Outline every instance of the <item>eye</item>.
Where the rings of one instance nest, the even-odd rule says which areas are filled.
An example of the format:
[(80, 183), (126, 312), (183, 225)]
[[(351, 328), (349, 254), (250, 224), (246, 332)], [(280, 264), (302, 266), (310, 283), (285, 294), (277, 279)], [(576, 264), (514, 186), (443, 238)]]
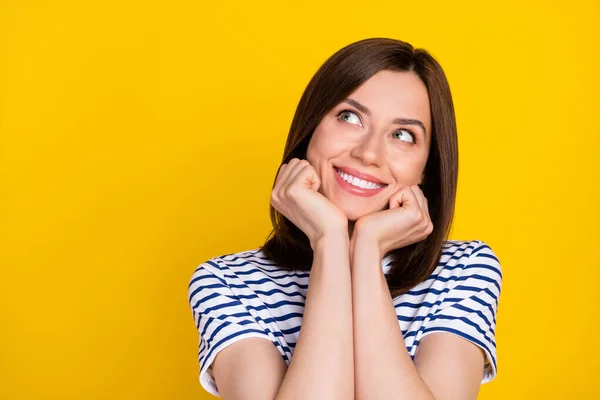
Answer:
[[(409, 138), (410, 141), (408, 142), (416, 144), (416, 137), (414, 134), (414, 133), (407, 129), (400, 129), (393, 133), (393, 135), (398, 134), (396, 133), (404, 134), (404, 137)], [(401, 140), (406, 141), (408, 140), (401, 139)]]
[[(345, 122), (350, 122), (348, 123), (356, 124), (351, 121), (353, 116), (356, 121), (360, 124), (360, 119), (357, 113), (351, 110), (343, 110), (337, 114), (337, 118)], [(399, 129), (392, 134), (394, 135), (398, 133), (405, 134), (403, 135), (409, 139), (402, 139), (400, 140), (415, 144), (416, 144), (416, 136), (411, 130), (407, 129)]]
[(360, 123), (360, 119), (356, 113), (350, 110), (344, 110), (337, 114), (338, 119), (339, 119), (345, 122), (349, 122), (354, 124), (354, 122), (351, 122), (352, 116), (356, 117), (354, 119), (358, 121), (358, 123)]

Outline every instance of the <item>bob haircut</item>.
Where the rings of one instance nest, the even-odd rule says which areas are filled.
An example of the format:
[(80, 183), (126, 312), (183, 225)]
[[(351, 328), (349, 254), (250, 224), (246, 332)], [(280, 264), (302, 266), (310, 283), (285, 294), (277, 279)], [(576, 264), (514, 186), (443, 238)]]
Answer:
[[(287, 163), (294, 158), (305, 159), (309, 142), (316, 127), (325, 115), (377, 72), (384, 70), (413, 72), (422, 80), (428, 91), (432, 123), (432, 139), (421, 188), (428, 201), (429, 211), (434, 228), (432, 233), (422, 241), (391, 251), (383, 256), (392, 255), (392, 265), (386, 277), (392, 299), (427, 279), (437, 266), (441, 256), (443, 245), (449, 233), (454, 212), (458, 175), (458, 146), (454, 107), (448, 82), (440, 64), (424, 49), (415, 49), (410, 43), (388, 38), (368, 38), (349, 44), (335, 53), (320, 67), (307, 86), (298, 104), (287, 139), (281, 164)], [(282, 269), (289, 270), (309, 271), (312, 267), (313, 253), (309, 240), (305, 234), (271, 205), (270, 212), (273, 229), (260, 249)]]

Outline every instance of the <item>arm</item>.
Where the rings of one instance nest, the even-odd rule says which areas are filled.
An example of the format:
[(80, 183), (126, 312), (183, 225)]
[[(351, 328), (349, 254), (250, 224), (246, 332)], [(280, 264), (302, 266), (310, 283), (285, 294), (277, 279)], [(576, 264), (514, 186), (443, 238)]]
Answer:
[(223, 399), (340, 399), (347, 400), (353, 397), (352, 311), (349, 260), (349, 253), (347, 232), (333, 237), (327, 236), (316, 242), (312, 267), (301, 328), (293, 357), (287, 370), (281, 356), (272, 344), (265, 340), (253, 338), (241, 341), (223, 350), (215, 359), (215, 378)]
[(244, 399), (274, 399), (277, 393), (286, 371), (286, 365), (278, 351), (270, 341), (259, 338), (246, 338), (235, 343), (224, 349), (216, 356), (213, 369), (220, 396), (225, 400)]
[(406, 349), (393, 304), (381, 266), (382, 256), (378, 245), (362, 238), (357, 238), (351, 258), (352, 286), (354, 317), (356, 399), (475, 399), (479, 389), (483, 367), (483, 354), (479, 348), (459, 337), (442, 333), (433, 334), (423, 339), (413, 363)]
[(349, 261), (349, 242), (347, 231), (337, 236), (324, 238), (316, 242), (302, 325), (295, 351), (288, 370), (276, 399), (340, 399), (347, 400), (353, 398), (353, 352), (351, 287)]
[(434, 399), (432, 394), (421, 378), (406, 349), (395, 311), (381, 266), (382, 257), (378, 246), (357, 240), (351, 257), (352, 293), (354, 314), (355, 390), (357, 400), (368, 399)]
[[(232, 350), (219, 367), (220, 386), (225, 388), (229, 399), (338, 399), (349, 400), (353, 398), (353, 366), (352, 307), (349, 259), (348, 221), (344, 213), (319, 192), (320, 178), (308, 161), (295, 158), (281, 166), (271, 195), (271, 205), (307, 235), (313, 251), (313, 261), (305, 303), (302, 324), (292, 359), (285, 375), (280, 362), (275, 360), (275, 352), (265, 344), (263, 348), (248, 348), (251, 344), (237, 346), (238, 350)], [(249, 381), (250, 385), (236, 383), (237, 379)], [(264, 374), (262, 380), (253, 380), (260, 374)]]

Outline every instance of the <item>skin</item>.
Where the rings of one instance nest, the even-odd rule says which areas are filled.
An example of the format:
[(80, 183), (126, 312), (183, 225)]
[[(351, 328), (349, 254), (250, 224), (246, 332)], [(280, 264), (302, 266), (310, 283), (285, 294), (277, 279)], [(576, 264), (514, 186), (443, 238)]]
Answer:
[[(380, 263), (382, 258), (387, 252), (425, 239), (433, 230), (425, 196), (417, 185), (421, 183), (431, 144), (431, 116), (427, 89), (418, 76), (411, 72), (379, 71), (348, 97), (368, 108), (368, 113), (345, 101), (338, 105), (322, 119), (314, 133), (307, 150), (307, 160), (322, 180), (318, 191), (342, 212), (349, 222), (351, 276), (353, 312), (355, 383), (355, 398), (384, 399), (397, 397), (400, 392), (404, 398), (417, 399), (476, 398), (479, 389), (484, 358), (481, 349), (460, 337), (444, 333), (435, 333), (423, 338), (413, 362), (407, 353)], [(356, 196), (344, 190), (336, 180), (334, 166), (346, 166), (374, 176), (387, 184), (386, 188), (372, 197)], [(391, 121), (397, 117), (420, 121), (422, 125), (395, 124)]]
[[(366, 115), (353, 105), (343, 102), (334, 107), (321, 121), (315, 130), (308, 147), (306, 159), (318, 174), (322, 182), (319, 191), (346, 215), (352, 230), (353, 222), (363, 216), (388, 208), (391, 196), (403, 187), (421, 183), (431, 144), (431, 119), (427, 89), (421, 80), (413, 73), (387, 71), (383, 70), (377, 73), (357, 89), (349, 98), (367, 106), (371, 111), (371, 116)], [(352, 167), (371, 175), (388, 184), (384, 190), (372, 197), (362, 197), (351, 194), (342, 189), (337, 182), (332, 169), (334, 165)], [(425, 130), (415, 125), (401, 125), (391, 123), (396, 116), (418, 120), (423, 123)], [(338, 116), (344, 110), (351, 111)]]
[[(426, 200), (418, 185), (422, 181), (430, 147), (431, 118), (427, 89), (416, 74), (408, 72), (379, 71), (348, 97), (371, 110), (369, 115), (355, 105), (343, 102), (335, 107), (320, 121), (310, 141), (305, 160), (294, 159), (281, 166), (271, 196), (271, 204), (307, 235), (314, 253), (302, 327), (291, 364), (287, 369), (274, 345), (263, 339), (245, 339), (226, 348), (215, 358), (215, 378), (224, 399), (300, 399), (309, 398), (346, 399), (475, 399), (479, 389), (484, 359), (481, 349), (457, 336), (440, 332), (432, 333), (421, 340), (413, 362), (407, 352), (381, 265), (382, 258), (389, 251), (423, 240), (433, 231)], [(356, 196), (344, 190), (336, 180), (334, 165), (350, 167), (374, 176), (387, 184), (384, 190), (371, 197)], [(395, 124), (391, 121), (398, 117), (419, 121), (423, 127), (413, 124)]]

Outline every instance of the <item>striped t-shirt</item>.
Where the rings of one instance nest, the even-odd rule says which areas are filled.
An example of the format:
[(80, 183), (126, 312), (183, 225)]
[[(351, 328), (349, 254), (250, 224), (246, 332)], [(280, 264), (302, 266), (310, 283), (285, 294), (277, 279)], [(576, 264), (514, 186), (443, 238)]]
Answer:
[[(300, 331), (310, 272), (281, 270), (258, 249), (247, 251), (215, 257), (201, 264), (194, 272), (189, 285), (188, 297), (199, 336), (198, 358), (200, 366), (199, 379), (203, 388), (211, 394), (219, 396), (212, 371), (212, 363), (219, 352), (236, 341), (251, 337), (259, 337), (273, 342), (285, 362), (289, 366)], [(422, 337), (434, 332), (446, 332), (460, 336), (483, 349), (486, 356), (482, 384), (496, 377), (497, 368), (495, 330), (502, 275), (498, 258), (484, 241), (448, 241), (444, 243), (443, 253), (437, 267), (428, 278), (407, 292), (393, 299), (398, 321), (408, 353), (413, 358)], [(391, 255), (382, 260), (383, 272), (387, 273), (391, 265)]]

